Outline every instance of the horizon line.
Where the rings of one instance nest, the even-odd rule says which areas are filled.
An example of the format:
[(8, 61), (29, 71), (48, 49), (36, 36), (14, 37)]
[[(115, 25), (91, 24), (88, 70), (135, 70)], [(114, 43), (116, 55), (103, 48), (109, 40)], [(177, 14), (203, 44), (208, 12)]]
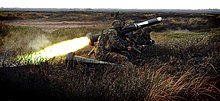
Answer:
[(22, 7), (0, 7), (0, 9), (4, 8), (5, 9), (114, 9), (129, 10), (220, 10), (220, 9), (216, 8), (201, 9), (177, 9), (179, 8), (175, 9), (170, 9), (164, 8), (156, 9), (150, 8), (152, 9), (148, 8), (145, 9), (141, 8), (36, 8)]

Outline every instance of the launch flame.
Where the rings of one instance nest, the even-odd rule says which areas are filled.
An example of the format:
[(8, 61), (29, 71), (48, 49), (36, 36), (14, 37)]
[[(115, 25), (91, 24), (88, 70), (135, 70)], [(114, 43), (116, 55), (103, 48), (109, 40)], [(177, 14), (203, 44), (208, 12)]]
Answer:
[(74, 52), (78, 50), (83, 48), (89, 44), (89, 39), (86, 37), (79, 37), (81, 38), (77, 38), (70, 40), (65, 41), (58, 43), (54, 44), (43, 49), (39, 51), (31, 53), (32, 54), (25, 54), (27, 55), (19, 56), (17, 57), (20, 62), (23, 63), (28, 63), (37, 64), (41, 62), (44, 62), (56, 56), (61, 56), (65, 55), (70, 52)]

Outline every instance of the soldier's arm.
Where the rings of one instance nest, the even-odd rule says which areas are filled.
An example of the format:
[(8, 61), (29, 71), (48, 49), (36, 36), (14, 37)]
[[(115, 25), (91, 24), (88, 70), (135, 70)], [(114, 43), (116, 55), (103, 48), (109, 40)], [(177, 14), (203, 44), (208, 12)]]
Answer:
[(128, 50), (127, 47), (128, 47), (128, 43), (124, 40), (122, 39), (118, 36), (116, 31), (114, 30), (113, 30), (109, 32), (109, 40), (112, 45), (112, 47), (113, 47), (118, 50)]

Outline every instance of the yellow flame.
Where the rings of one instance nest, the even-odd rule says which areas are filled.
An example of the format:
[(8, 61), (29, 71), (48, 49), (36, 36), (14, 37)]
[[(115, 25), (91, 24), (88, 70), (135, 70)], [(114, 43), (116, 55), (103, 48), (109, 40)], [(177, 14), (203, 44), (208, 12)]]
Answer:
[(89, 39), (86, 37), (79, 37), (81, 38), (77, 38), (70, 40), (63, 41), (59, 43), (54, 44), (43, 49), (39, 51), (31, 53), (32, 54), (27, 54), (22, 56), (18, 56), (18, 59), (21, 61), (19, 62), (25, 63), (29, 63), (38, 64), (38, 63), (46, 61), (56, 56), (61, 56), (65, 55), (70, 52), (74, 52), (78, 50), (83, 48), (89, 44)]

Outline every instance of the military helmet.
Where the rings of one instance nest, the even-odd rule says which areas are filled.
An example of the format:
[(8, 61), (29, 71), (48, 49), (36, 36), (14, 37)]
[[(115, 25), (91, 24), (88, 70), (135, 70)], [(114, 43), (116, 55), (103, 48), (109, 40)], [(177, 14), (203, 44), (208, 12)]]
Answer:
[(112, 23), (112, 27), (115, 28), (122, 28), (124, 25), (122, 21), (118, 20), (114, 20)]

